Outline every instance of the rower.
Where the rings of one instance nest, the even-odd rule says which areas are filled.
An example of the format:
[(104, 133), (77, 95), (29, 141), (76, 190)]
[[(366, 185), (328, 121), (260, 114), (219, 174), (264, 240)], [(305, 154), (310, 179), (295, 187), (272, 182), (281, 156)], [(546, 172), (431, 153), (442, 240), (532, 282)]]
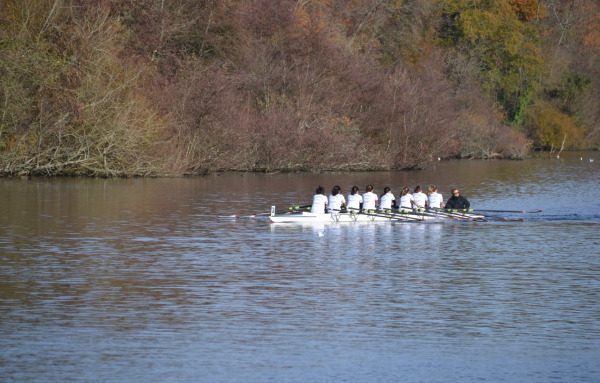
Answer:
[(328, 199), (329, 211), (336, 212), (340, 212), (344, 208), (345, 210), (346, 205), (346, 201), (341, 191), (341, 186), (335, 185), (332, 189), (331, 193)]
[(428, 189), (428, 208), (431, 209), (440, 209), (444, 208), (443, 198), (441, 194), (437, 192), (438, 189), (436, 185), (431, 184)]
[(413, 209), (413, 206), (415, 206), (415, 202), (413, 196), (410, 192), (409, 188), (405, 186), (405, 187), (402, 188), (400, 200), (399, 207), (400, 210), (405, 209)]
[(427, 196), (426, 194), (422, 192), (422, 189), (420, 185), (417, 185), (414, 190), (414, 193), (412, 194), (414, 202), (414, 207), (418, 209), (422, 209), (426, 207), (427, 201)]
[(395, 197), (391, 191), (391, 188), (386, 186), (385, 188), (384, 186), (384, 192), (381, 196), (379, 209), (382, 211), (387, 212), (391, 212), (392, 207), (395, 205)]
[(313, 197), (312, 207), (311, 208), (311, 212), (317, 214), (323, 214), (326, 212), (326, 208), (328, 203), (328, 200), (324, 193), (324, 189), (322, 186), (318, 186)]
[(460, 190), (454, 187), (451, 191), (452, 196), (449, 198), (445, 205), (446, 209), (469, 209), (470, 205), (470, 202), (465, 198), (460, 195)]
[(362, 197), (363, 201), (363, 205), (362, 207), (363, 211), (368, 212), (374, 212), (376, 208), (378, 201), (378, 196), (372, 191), (374, 190), (373, 185), (370, 184), (366, 186), (366, 191), (363, 195)]
[(359, 212), (363, 203), (363, 199), (361, 195), (358, 193), (359, 189), (357, 186), (353, 186), (350, 193), (347, 198), (348, 201), (347, 208), (350, 212)]

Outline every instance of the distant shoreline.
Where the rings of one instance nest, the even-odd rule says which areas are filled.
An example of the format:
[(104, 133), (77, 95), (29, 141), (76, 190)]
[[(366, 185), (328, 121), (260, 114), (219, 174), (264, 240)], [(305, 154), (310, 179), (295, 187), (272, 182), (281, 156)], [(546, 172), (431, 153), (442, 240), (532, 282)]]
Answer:
[[(122, 178), (175, 178), (198, 177), (219, 174), (264, 174), (268, 175), (273, 174), (312, 174), (335, 173), (370, 172), (409, 172), (413, 171), (424, 170), (438, 162), (439, 161), (432, 161), (422, 167), (406, 168), (387, 168), (383, 167), (351, 168), (342, 166), (335, 168), (312, 168), (308, 167), (304, 168), (288, 169), (283, 168), (279, 169), (214, 169), (196, 173), (177, 172), (170, 173), (166, 172), (153, 174), (134, 174), (112, 175), (69, 174), (69, 173), (51, 175), (37, 174), (18, 174), (0, 173), (0, 178), (8, 179), (21, 178), (27, 179), (32, 178)], [(560, 153), (547, 151), (534, 151), (524, 158), (452, 158), (440, 159), (439, 162), (463, 161), (523, 161), (542, 158), (553, 159), (558, 158), (575, 158), (580, 157), (581, 161), (594, 162), (595, 159), (588, 154), (593, 153), (597, 153), (599, 149), (589, 149), (587, 150), (564, 150)]]

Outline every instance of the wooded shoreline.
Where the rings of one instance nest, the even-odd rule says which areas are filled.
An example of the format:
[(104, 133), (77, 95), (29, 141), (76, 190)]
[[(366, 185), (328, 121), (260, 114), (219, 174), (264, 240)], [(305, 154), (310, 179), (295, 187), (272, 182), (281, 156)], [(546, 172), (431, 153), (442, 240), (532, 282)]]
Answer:
[[(110, 175), (98, 174), (94, 175), (69, 173), (48, 175), (49, 174), (38, 173), (18, 174), (0, 173), (0, 178), (8, 179), (21, 178), (25, 179), (40, 178), (121, 178), (177, 178), (200, 177), (223, 174), (315, 174), (365, 172), (388, 172), (392, 171), (403, 172), (409, 172), (413, 171), (424, 170), (433, 165), (433, 163), (421, 168), (406, 168), (402, 169), (386, 168), (348, 168), (340, 167), (336, 168), (302, 169), (261, 169), (245, 170), (217, 169), (205, 172), (187, 173), (156, 173), (140, 175), (141, 174), (116, 174)], [(574, 156), (583, 155), (580, 160), (591, 163), (594, 159), (585, 154), (597, 153), (598, 149), (591, 149), (589, 150), (580, 150), (564, 151), (559, 154), (556, 152), (544, 151), (531, 153), (522, 158), (513, 158), (509, 159), (501, 158), (456, 158), (442, 159), (438, 162), (483, 160), (484, 161), (524, 161), (543, 156), (549, 159), (562, 158), (566, 156)]]
[(198, 175), (226, 171), (265, 172), (379, 171), (423, 168), (439, 159), (462, 158), (525, 159), (532, 150), (600, 149), (600, 3), (590, 0), (567, 2), (548, 0), (452, 0), (394, 1), (390, 0), (238, 1), (187, 0), (159, 1), (109, 0), (95, 3), (78, 0), (5, 0), (0, 7), (0, 176), (78, 176), (109, 177)]

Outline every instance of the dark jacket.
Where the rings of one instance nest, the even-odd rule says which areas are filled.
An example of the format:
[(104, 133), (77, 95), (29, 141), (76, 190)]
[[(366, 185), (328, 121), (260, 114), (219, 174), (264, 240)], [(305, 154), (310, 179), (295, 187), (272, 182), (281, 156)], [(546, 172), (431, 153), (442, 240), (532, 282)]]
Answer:
[(446, 203), (445, 208), (448, 209), (467, 209), (471, 206), (470, 205), (469, 201), (465, 198), (461, 196), (455, 197), (457, 196), (451, 196)]

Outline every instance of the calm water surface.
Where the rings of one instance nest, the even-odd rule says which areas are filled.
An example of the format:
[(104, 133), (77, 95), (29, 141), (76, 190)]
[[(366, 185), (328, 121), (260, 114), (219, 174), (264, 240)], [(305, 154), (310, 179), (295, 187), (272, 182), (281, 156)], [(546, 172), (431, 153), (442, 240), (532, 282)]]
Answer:
[[(580, 153), (559, 159), (538, 159), (519, 162), (464, 161), (440, 163), (430, 170), (411, 172), (253, 175), (235, 174), (185, 179), (91, 180), (83, 179), (0, 179), (0, 382), (67, 382), (71, 381), (156, 382), (599, 382), (600, 378), (600, 160), (598, 153)], [(340, 184), (346, 192), (350, 186), (372, 183), (379, 189), (437, 182), (446, 198), (450, 187), (458, 185), (475, 207), (498, 209), (545, 209), (542, 213), (523, 216), (524, 221), (420, 223), (324, 225), (320, 226), (274, 225), (261, 218), (224, 219), (217, 216), (268, 211), (271, 203), (281, 207), (309, 202), (314, 187)]]

